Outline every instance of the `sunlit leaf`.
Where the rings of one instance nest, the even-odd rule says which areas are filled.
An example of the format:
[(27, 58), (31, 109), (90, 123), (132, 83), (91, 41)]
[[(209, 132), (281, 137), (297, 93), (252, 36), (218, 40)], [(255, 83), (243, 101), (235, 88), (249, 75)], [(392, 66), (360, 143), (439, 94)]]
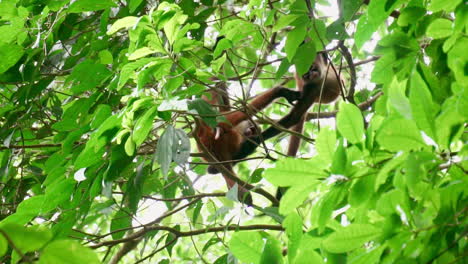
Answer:
[(84, 263), (95, 264), (101, 263), (99, 260), (97, 255), (92, 250), (88, 248), (83, 246), (76, 241), (70, 240), (56, 240), (45, 247), (40, 256), (39, 261), (40, 264), (57, 263), (62, 263), (79, 264)]
[(94, 1), (92, 0), (77, 0), (71, 4), (67, 11), (71, 13), (76, 13), (100, 10), (117, 6), (115, 2), (111, 0)]
[(441, 38), (447, 37), (451, 35), (453, 31), (453, 25), (451, 21), (447, 19), (443, 19), (441, 18), (433, 21), (432, 22), (427, 29), (427, 35), (436, 39)]
[(264, 243), (259, 233), (254, 231), (250, 232), (237, 232), (233, 234), (231, 239), (229, 242), (229, 248), (234, 255), (242, 262), (258, 264), (262, 255), (262, 252), (264, 247)]
[(352, 104), (340, 103), (340, 110), (337, 116), (337, 127), (340, 132), (346, 139), (355, 144), (363, 141), (364, 137), (364, 123), (362, 114), (358, 107)]
[(283, 260), (281, 244), (278, 240), (271, 236), (269, 236), (266, 241), (264, 246), (260, 260), (259, 264), (280, 264), (284, 263)]
[[(115, 239), (122, 239), (126, 232), (125, 229), (131, 227), (132, 216), (129, 211), (122, 208), (118, 211), (117, 212), (112, 219), (110, 227), (110, 231), (112, 232), (112, 238)], [(117, 232), (116, 233), (117, 230), (122, 230)]]
[(401, 119), (395, 118), (386, 121), (377, 135), (377, 141), (385, 148), (392, 151), (403, 151), (421, 148), (425, 146), (424, 142), (418, 129), (416, 125), (413, 121), (405, 119)]
[(321, 172), (322, 165), (319, 160), (315, 160), (317, 159), (307, 161), (296, 159), (290, 159), (284, 159), (280, 161), (276, 164), (275, 168), (267, 169), (264, 173), (264, 177), (273, 184), (277, 186), (290, 186), (299, 185), (303, 186), (304, 184), (311, 183), (311, 181), (317, 180), (327, 176), (322, 170)]
[(20, 225), (14, 224), (10, 224), (6, 225), (0, 225), (0, 234), (4, 239), (7, 235), (9, 241), (14, 244), (17, 249), (23, 252), (30, 252), (41, 248), (52, 239), (52, 232), (48, 229), (36, 226), (30, 227), (24, 227)]
[(341, 228), (336, 231), (329, 236), (323, 241), (323, 245), (326, 250), (335, 253), (341, 253), (350, 251), (360, 247), (365, 243), (377, 237), (381, 234), (381, 230), (372, 225), (366, 224), (353, 224)]
[(20, 46), (12, 44), (0, 44), (0, 56), (2, 59), (0, 63), (0, 73), (3, 73), (16, 64), (21, 57), (23, 56), (24, 52), (23, 48)]
[(172, 162), (174, 138), (175, 130), (173, 126), (168, 126), (164, 132), (159, 139), (156, 148), (156, 152), (155, 157), (158, 163), (161, 165), (161, 169), (163, 173), (163, 175), (167, 175), (171, 162)]

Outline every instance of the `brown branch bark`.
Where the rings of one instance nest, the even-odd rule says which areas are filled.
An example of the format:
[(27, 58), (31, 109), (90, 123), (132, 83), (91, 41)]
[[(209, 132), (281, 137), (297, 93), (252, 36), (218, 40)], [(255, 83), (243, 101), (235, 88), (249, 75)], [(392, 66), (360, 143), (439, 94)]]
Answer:
[(5, 146), (0, 147), (0, 152), (1, 150), (12, 149), (22, 149), (35, 148), (39, 148), (56, 147), (60, 147), (63, 145), (59, 144), (37, 144), (35, 145), (11, 145), (7, 147)]
[(125, 238), (102, 242), (89, 247), (94, 249), (99, 248), (105, 246), (112, 246), (129, 241), (132, 241), (140, 238), (150, 231), (167, 231), (173, 234), (178, 237), (182, 237), (193, 236), (210, 233), (229, 231), (246, 230), (265, 230), (280, 231), (284, 231), (284, 228), (280, 225), (263, 225), (260, 224), (256, 225), (246, 225), (248, 226), (233, 225), (214, 227), (208, 228), (189, 231), (180, 231), (172, 227), (156, 225), (145, 227), (141, 230), (130, 235)]

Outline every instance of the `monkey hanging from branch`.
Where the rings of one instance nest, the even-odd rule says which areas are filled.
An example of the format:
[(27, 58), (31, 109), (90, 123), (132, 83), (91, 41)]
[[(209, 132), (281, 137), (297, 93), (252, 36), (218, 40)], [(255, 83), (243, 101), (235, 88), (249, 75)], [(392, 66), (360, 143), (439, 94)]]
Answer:
[[(262, 142), (280, 134), (282, 130), (277, 127), (291, 128), (298, 133), (302, 133), (306, 113), (313, 103), (331, 103), (340, 95), (342, 80), (338, 73), (327, 62), (326, 53), (318, 53), (309, 70), (300, 77), (296, 72), (295, 76), (297, 91), (282, 87), (275, 87), (257, 96), (246, 107), (245, 111), (231, 111), (229, 100), (225, 86), (218, 86), (210, 90), (211, 98), (203, 97), (204, 100), (213, 106), (218, 106), (221, 113), (225, 118), (227, 122), (220, 122), (213, 128), (200, 119), (196, 120), (196, 135), (199, 149), (208, 151), (215, 159), (205, 156), (206, 160), (212, 162), (220, 162), (219, 166), (223, 166), (222, 173), (229, 189), (236, 184), (228, 174), (235, 175), (233, 169), (234, 163), (228, 161), (243, 159), (254, 152), (257, 146)], [(278, 121), (278, 125), (272, 126), (260, 133), (257, 125), (253, 123), (252, 117), (280, 97), (284, 97), (287, 101), (293, 105), (289, 113)], [(300, 138), (292, 135), (287, 155), (295, 156), (300, 144)], [(252, 203), (251, 197), (243, 186), (239, 186), (239, 199), (248, 205)], [(208, 173), (219, 173), (217, 166), (210, 165), (208, 169)]]

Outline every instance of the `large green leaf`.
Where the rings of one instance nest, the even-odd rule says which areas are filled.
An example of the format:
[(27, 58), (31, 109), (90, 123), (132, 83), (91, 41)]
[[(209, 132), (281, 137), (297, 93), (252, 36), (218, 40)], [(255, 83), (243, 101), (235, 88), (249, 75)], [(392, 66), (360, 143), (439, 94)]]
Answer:
[(98, 258), (96, 254), (90, 249), (83, 246), (76, 241), (70, 240), (56, 240), (45, 247), (40, 256), (39, 261), (40, 264), (58, 263), (80, 264), (85, 263), (92, 264), (97, 263), (95, 264), (101, 263)]
[(421, 148), (425, 147), (425, 144), (418, 129), (416, 125), (413, 121), (405, 119), (399, 118), (394, 118), (386, 121), (378, 133), (376, 138), (379, 144), (385, 148), (392, 151), (407, 151)]
[(288, 258), (290, 263), (293, 263), (293, 261), (297, 253), (301, 240), (303, 234), (302, 227), (303, 221), (302, 223), (302, 218), (296, 213), (290, 213), (284, 220), (282, 224), (283, 226), (286, 230), (286, 234), (288, 238)]
[(355, 144), (363, 141), (364, 137), (364, 122), (362, 114), (358, 107), (352, 104), (342, 102), (340, 105), (340, 110), (337, 116), (337, 127), (340, 133), (350, 142)]
[(159, 139), (156, 148), (155, 158), (158, 163), (160, 164), (163, 175), (167, 175), (170, 165), (172, 161), (173, 153), (173, 148), (175, 135), (175, 131), (174, 127), (170, 125), (166, 129)]
[(341, 253), (350, 251), (361, 247), (364, 243), (376, 238), (381, 234), (381, 230), (373, 225), (367, 224), (353, 224), (341, 228), (336, 231), (326, 238), (323, 242), (323, 247), (328, 251), (335, 253)]
[(10, 224), (6, 225), (0, 225), (0, 236), (4, 237), (6, 236), (17, 249), (24, 253), (33, 251), (38, 250), (41, 248), (52, 239), (52, 233), (50, 230), (37, 226), (28, 227), (24, 227), (20, 225), (14, 224)]
[[(288, 60), (291, 61), (294, 57), (298, 48), (302, 42), (303, 42), (306, 35), (306, 30), (305, 25), (301, 27), (297, 27), (293, 30), (288, 33), (288, 35), (285, 46), (285, 50)], [(313, 62), (313, 57), (309, 59)]]
[(267, 169), (264, 174), (265, 178), (272, 183), (277, 186), (289, 186), (309, 184), (313, 181), (323, 178), (327, 176), (321, 169), (323, 164), (318, 160), (314, 159), (307, 161), (302, 160), (298, 159), (288, 158), (277, 162), (275, 168)]
[(146, 139), (149, 133), (153, 127), (153, 121), (155, 117), (157, 114), (157, 106), (153, 106), (153, 107), (147, 110), (137, 121), (135, 125), (134, 130), (132, 134), (133, 139), (137, 147), (141, 145)]
[(280, 264), (284, 263), (283, 260), (281, 244), (278, 240), (271, 236), (269, 236), (266, 241), (264, 246), (260, 260), (259, 264)]
[(443, 38), (447, 37), (451, 35), (453, 31), (453, 24), (451, 20), (441, 18), (433, 21), (432, 22), (427, 29), (427, 33), (426, 31), (427, 36), (434, 38), (434, 39)]
[(112, 234), (112, 238), (115, 239), (121, 239), (125, 235), (126, 231), (121, 231), (115, 232), (118, 230), (124, 230), (130, 227), (131, 227), (132, 220), (132, 216), (129, 211), (123, 208), (121, 208), (114, 216), (111, 221), (110, 230)]
[(73, 13), (78, 13), (91, 11), (95, 11), (113, 7), (117, 7), (115, 1), (111, 0), (93, 1), (95, 0), (78, 0), (74, 2), (73, 2), (68, 9), (68, 12)]
[(13, 44), (0, 44), (0, 56), (2, 59), (0, 63), (0, 74), (3, 73), (16, 64), (23, 55), (24, 53), (24, 49), (20, 46)]
[(264, 247), (264, 243), (259, 233), (257, 232), (237, 232), (233, 234), (231, 239), (229, 243), (229, 248), (232, 253), (241, 261), (247, 263), (252, 263), (256, 264), (260, 263), (260, 260), (262, 255), (262, 251)]

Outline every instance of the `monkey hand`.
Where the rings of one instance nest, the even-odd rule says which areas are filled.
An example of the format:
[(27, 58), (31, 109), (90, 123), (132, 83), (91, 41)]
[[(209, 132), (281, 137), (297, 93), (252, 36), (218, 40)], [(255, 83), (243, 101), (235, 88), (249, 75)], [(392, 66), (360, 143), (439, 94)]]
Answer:
[(284, 97), (291, 105), (295, 105), (295, 102), (299, 100), (303, 94), (299, 91), (292, 90), (284, 87), (277, 87), (279, 90), (280, 97)]

